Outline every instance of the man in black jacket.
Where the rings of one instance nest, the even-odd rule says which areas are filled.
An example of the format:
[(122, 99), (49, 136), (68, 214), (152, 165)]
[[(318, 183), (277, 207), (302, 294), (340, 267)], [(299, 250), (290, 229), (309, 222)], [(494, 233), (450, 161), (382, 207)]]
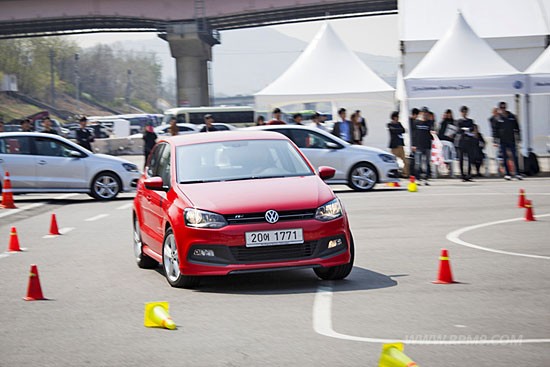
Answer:
[[(467, 106), (462, 106), (460, 110), (462, 118), (458, 120), (459, 134), (459, 143), (458, 145), (459, 149), (458, 153), (459, 157), (460, 170), (463, 181), (472, 181), (471, 170), (473, 162), (474, 150), (476, 142), (474, 132), (474, 121), (468, 117), (469, 110)], [(464, 162), (466, 156), (467, 158), (467, 176), (464, 172)]]
[(404, 178), (409, 176), (409, 172), (408, 161), (405, 157), (404, 150), (404, 143), (403, 134), (405, 133), (405, 129), (402, 125), (398, 120), (400, 114), (395, 110), (391, 115), (391, 121), (387, 125), (388, 130), (390, 135), (389, 147), (394, 155), (402, 160), (404, 164), (403, 174)]
[(430, 112), (427, 107), (424, 106), (420, 114), (420, 118), (414, 121), (413, 124), (412, 136), (413, 138), (412, 151), (415, 155), (415, 172), (420, 180), (424, 179), (425, 185), (429, 185), (428, 180), (431, 174), (431, 170), (430, 166), (431, 156), (432, 133), (434, 132), (434, 122), (430, 118)]
[(78, 144), (84, 148), (90, 150), (88, 151), (92, 151), (91, 142), (95, 141), (93, 133), (87, 128), (87, 119), (85, 116), (80, 118), (79, 122), (80, 126), (80, 128), (76, 130), (76, 139)]
[(504, 178), (507, 180), (511, 180), (511, 174), (510, 169), (507, 163), (508, 151), (510, 151), (512, 155), (514, 163), (515, 176), (518, 180), (522, 180), (523, 178), (519, 173), (518, 167), (519, 169), (516, 147), (516, 135), (519, 142), (520, 130), (516, 116), (505, 108), (507, 108), (506, 102), (500, 102), (499, 107), (499, 116), (496, 120), (495, 127), (495, 134), (498, 139), (495, 143), (500, 144), (501, 153), (504, 163), (506, 174)]

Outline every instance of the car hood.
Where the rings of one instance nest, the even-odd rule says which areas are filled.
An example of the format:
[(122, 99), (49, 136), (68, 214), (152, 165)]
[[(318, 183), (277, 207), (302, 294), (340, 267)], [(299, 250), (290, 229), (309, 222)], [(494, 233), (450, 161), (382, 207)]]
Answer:
[(281, 211), (307, 209), (314, 209), (331, 200), (335, 197), (331, 189), (316, 175), (308, 176), (262, 179), (192, 184), (180, 184), (179, 188), (189, 200), (194, 207), (223, 214), (232, 214), (242, 212), (252, 213), (265, 211), (271, 209)]
[(129, 161), (121, 158), (110, 155), (98, 153), (97, 154), (93, 154), (94, 159), (95, 158), (98, 158), (102, 160), (106, 160), (112, 162), (129, 163), (133, 163)]
[(347, 148), (353, 151), (374, 154), (378, 155), (379, 154), (390, 154), (388, 152), (378, 148), (371, 147), (360, 145), (351, 145)]

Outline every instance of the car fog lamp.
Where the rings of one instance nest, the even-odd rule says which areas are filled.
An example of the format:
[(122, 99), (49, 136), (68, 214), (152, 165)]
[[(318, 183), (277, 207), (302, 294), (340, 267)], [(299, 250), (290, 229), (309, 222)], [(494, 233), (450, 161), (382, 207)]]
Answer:
[(329, 241), (328, 246), (329, 249), (332, 248), (342, 245), (342, 239), (334, 239)]
[(194, 249), (193, 254), (195, 256), (210, 257), (214, 257), (215, 255), (213, 250), (209, 249)]

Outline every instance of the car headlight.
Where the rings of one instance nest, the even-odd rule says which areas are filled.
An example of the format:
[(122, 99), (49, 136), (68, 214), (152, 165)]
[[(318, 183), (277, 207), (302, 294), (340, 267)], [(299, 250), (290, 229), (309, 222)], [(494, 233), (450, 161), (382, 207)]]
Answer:
[(342, 207), (340, 201), (336, 198), (316, 209), (315, 219), (322, 221), (329, 221), (341, 217), (343, 213)]
[(122, 165), (127, 171), (132, 172), (139, 172), (137, 165), (129, 163), (123, 163)]
[(386, 154), (379, 154), (380, 159), (385, 162), (388, 163), (395, 163), (396, 161), (396, 157), (394, 155)]
[(186, 208), (184, 211), (184, 219), (187, 226), (198, 228), (222, 228), (228, 224), (224, 217), (222, 215), (214, 213), (193, 208)]

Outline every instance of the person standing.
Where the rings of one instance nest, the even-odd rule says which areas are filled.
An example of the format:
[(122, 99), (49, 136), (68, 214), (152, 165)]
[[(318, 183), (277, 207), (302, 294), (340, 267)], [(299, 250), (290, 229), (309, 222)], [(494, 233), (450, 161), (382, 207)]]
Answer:
[(480, 169), (483, 164), (485, 157), (484, 149), (486, 144), (483, 136), (479, 130), (478, 124), (474, 124), (473, 134), (474, 136), (474, 140), (472, 152), (472, 158), (473, 164), (476, 169), (475, 177), (482, 177)]
[[(467, 106), (462, 106), (460, 110), (462, 118), (458, 120), (459, 133), (458, 144), (459, 151), (458, 151), (461, 176), (464, 182), (473, 181), (471, 175), (471, 168), (472, 168), (475, 144), (474, 127), (474, 121), (468, 117), (469, 110)], [(464, 163), (466, 157), (467, 159), (467, 174), (464, 173)]]
[(80, 118), (79, 122), (80, 126), (76, 131), (76, 139), (78, 144), (87, 150), (92, 151), (91, 143), (95, 140), (92, 132), (87, 127), (87, 119), (85, 116)]
[(427, 107), (423, 107), (422, 112), (419, 114), (420, 118), (414, 121), (412, 152), (414, 152), (415, 158), (415, 172), (418, 176), (419, 180), (424, 180), (425, 185), (429, 185), (428, 181), (431, 174), (431, 166), (430, 168), (431, 155), (432, 135), (434, 127), (433, 122), (430, 118), (430, 112)]
[(361, 145), (362, 143), (362, 139), (363, 135), (362, 130), (362, 126), (359, 120), (359, 116), (357, 113), (353, 113), (350, 118), (352, 133), (352, 140), (353, 144)]
[(312, 126), (324, 131), (326, 130), (325, 127), (321, 121), (321, 115), (317, 112), (315, 112), (312, 116), (311, 120), (312, 120), (311, 126)]
[(24, 119), (21, 123), (21, 130), (24, 132), (31, 132), (33, 131), (31, 123), (31, 120), (27, 118), (28, 119)]
[(205, 124), (201, 130), (199, 131), (202, 132), (212, 132), (217, 131), (217, 127), (213, 126), (214, 119), (212, 115), (210, 114), (206, 114), (204, 117)]
[(501, 154), (504, 161), (504, 165), (506, 174), (504, 178), (507, 180), (511, 180), (512, 173), (507, 162), (508, 152), (510, 152), (513, 157), (515, 176), (518, 180), (522, 180), (523, 178), (519, 173), (519, 169), (516, 145), (516, 140), (520, 142), (520, 128), (516, 117), (514, 114), (507, 110), (507, 106), (505, 102), (499, 102), (499, 116), (496, 122), (496, 127), (498, 142), (500, 145)]
[(266, 124), (265, 121), (264, 117), (261, 115), (259, 115), (256, 120), (256, 126), (262, 126)]
[(273, 114), (273, 118), (269, 121), (268, 121), (267, 125), (283, 125), (287, 124), (285, 122), (281, 120), (281, 112), (280, 108), (275, 108), (272, 113)]
[(144, 162), (144, 166), (147, 164), (148, 158), (156, 142), (157, 136), (152, 125), (147, 125), (143, 134), (144, 146), (144, 156), (145, 160)]
[(296, 125), (302, 125), (303, 115), (301, 113), (297, 113), (293, 115), (293, 123)]
[(361, 137), (361, 141), (368, 133), (368, 129), (366, 120), (362, 115), (361, 117), (361, 112), (360, 110), (356, 110), (355, 113), (357, 114), (357, 118), (360, 125)]
[(340, 120), (335, 123), (332, 132), (332, 134), (340, 138), (349, 143), (353, 143), (352, 138), (352, 131), (351, 122), (348, 120), (346, 120), (346, 108), (339, 108), (338, 113)]
[(177, 125), (177, 121), (175, 117), (172, 117), (169, 122), (170, 126), (169, 127), (169, 132), (171, 136), (174, 136), (179, 135), (179, 129)]
[(454, 142), (455, 137), (458, 130), (458, 128), (453, 117), (452, 110), (447, 109), (443, 115), (443, 118), (440, 124), (438, 132), (438, 137), (441, 141), (445, 141)]
[(47, 133), (54, 134), (58, 135), (58, 132), (52, 128), (52, 122), (50, 118), (49, 117), (45, 117), (42, 122), (42, 124), (44, 128), (42, 131), (43, 133)]
[(389, 147), (394, 155), (402, 160), (404, 164), (403, 173), (404, 178), (409, 176), (409, 167), (408, 160), (405, 159), (404, 146), (404, 140), (403, 135), (406, 131), (402, 124), (398, 121), (399, 117), (399, 112), (395, 111), (391, 113), (391, 121), (387, 125), (388, 130), (390, 135)]

